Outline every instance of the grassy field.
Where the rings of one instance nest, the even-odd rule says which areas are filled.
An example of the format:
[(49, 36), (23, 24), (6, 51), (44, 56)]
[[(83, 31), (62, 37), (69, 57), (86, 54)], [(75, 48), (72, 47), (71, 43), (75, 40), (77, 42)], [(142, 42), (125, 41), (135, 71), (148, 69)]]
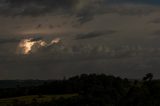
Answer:
[(28, 104), (29, 103), (34, 102), (32, 101), (36, 100), (36, 102), (47, 102), (52, 100), (53, 99), (57, 99), (62, 97), (63, 98), (69, 98), (74, 96), (78, 96), (78, 94), (66, 94), (62, 95), (40, 95), (42, 96), (37, 95), (25, 96), (10, 98), (0, 99), (0, 106), (8, 106), (14, 103), (15, 102), (24, 102)]

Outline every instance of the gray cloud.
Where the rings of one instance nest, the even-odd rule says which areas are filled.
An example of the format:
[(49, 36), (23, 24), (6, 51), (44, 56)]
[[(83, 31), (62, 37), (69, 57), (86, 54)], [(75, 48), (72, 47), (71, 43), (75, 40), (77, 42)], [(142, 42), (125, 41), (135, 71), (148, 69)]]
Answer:
[(83, 39), (89, 39), (98, 37), (112, 34), (116, 32), (117, 31), (111, 30), (107, 30), (109, 31), (99, 32), (92, 32), (85, 34), (81, 34), (77, 35), (76, 39), (78, 40)]
[(88, 15), (90, 14), (82, 15), (82, 17), (80, 13), (78, 16), (79, 17), (78, 22), (79, 20), (80, 24), (83, 24), (92, 20), (94, 16), (92, 14)]
[(20, 40), (21, 39), (15, 38), (0, 38), (0, 44), (13, 43), (18, 43)]

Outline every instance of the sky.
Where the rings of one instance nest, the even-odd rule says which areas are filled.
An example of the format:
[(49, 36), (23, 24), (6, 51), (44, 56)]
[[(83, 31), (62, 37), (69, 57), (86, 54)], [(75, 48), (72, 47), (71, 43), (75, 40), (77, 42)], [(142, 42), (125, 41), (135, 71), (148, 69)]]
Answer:
[(142, 78), (147, 73), (153, 73), (156, 78), (160, 78), (160, 1), (158, 0), (1, 0), (0, 3), (0, 80), (7, 79), (58, 79), (84, 73), (104, 73), (108, 75), (111, 75), (130, 78)]

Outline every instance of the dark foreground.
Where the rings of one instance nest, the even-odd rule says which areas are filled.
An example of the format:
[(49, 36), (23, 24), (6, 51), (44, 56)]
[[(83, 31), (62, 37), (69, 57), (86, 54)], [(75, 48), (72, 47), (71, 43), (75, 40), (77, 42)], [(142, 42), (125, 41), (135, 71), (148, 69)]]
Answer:
[(153, 75), (150, 73), (145, 75), (143, 79), (141, 80), (130, 80), (112, 76), (107, 76), (103, 74), (99, 75), (95, 74), (89, 74), (91, 75), (84, 74), (66, 79), (46, 82), (44, 80), (43, 84), (37, 85), (27, 86), (17, 85), (16, 87), (10, 88), (4, 88), (4, 87), (0, 89), (0, 106), (160, 106), (160, 81), (158, 80), (153, 80)]

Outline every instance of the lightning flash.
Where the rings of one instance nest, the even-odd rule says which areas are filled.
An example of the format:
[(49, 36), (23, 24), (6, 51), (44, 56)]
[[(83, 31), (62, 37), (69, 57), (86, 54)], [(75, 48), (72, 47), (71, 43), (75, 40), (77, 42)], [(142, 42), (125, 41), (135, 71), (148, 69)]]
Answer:
[(21, 40), (18, 46), (18, 48), (21, 52), (21, 53), (26, 55), (31, 53), (33, 49), (34, 46), (36, 45), (37, 48), (45, 47), (55, 44), (59, 43), (61, 39), (60, 38), (56, 38), (52, 40), (49, 44), (46, 42), (42, 40), (35, 41), (31, 38), (27, 39), (25, 39)]

